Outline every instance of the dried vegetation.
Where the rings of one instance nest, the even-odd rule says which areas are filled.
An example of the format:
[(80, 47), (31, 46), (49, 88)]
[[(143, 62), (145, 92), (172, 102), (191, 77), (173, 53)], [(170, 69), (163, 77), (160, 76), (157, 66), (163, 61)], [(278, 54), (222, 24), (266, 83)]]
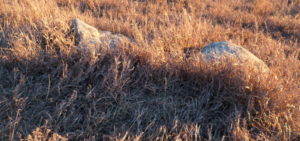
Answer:
[[(0, 140), (107, 140), (246, 140), (300, 140), (300, 46), (298, 42), (300, 38), (300, 0), (294, 0), (194, 0), (92, 0), (0, 0), (0, 87)], [(268, 76), (249, 71), (246, 75), (228, 65), (215, 67), (195, 60), (184, 58), (184, 49), (192, 47), (202, 47), (211, 42), (229, 40), (246, 48), (268, 64), (272, 73)], [(74, 46), (74, 35), (69, 32), (72, 18), (79, 18), (100, 29), (124, 34), (133, 38), (137, 44), (103, 52), (90, 56), (79, 53)]]

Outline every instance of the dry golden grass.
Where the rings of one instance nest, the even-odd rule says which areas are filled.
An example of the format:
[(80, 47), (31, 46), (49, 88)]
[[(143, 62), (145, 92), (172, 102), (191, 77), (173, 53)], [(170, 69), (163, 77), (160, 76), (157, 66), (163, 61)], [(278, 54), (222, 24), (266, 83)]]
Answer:
[[(0, 36), (4, 35), (5, 41), (0, 43), (0, 140), (137, 140), (293, 140), (300, 140), (300, 49), (298, 41), (300, 37), (300, 0), (203, 0), (199, 1), (177, 0), (24, 0), (0, 0)], [(213, 66), (190, 59), (184, 59), (184, 49), (192, 47), (202, 47), (212, 42), (227, 40), (243, 46), (267, 63), (272, 73), (268, 75), (262, 75), (255, 72), (243, 73), (229, 66)], [(79, 18), (100, 29), (124, 34), (133, 38), (137, 44), (99, 53), (93, 56), (83, 56), (75, 49), (74, 36), (71, 32), (70, 26), (72, 18)]]

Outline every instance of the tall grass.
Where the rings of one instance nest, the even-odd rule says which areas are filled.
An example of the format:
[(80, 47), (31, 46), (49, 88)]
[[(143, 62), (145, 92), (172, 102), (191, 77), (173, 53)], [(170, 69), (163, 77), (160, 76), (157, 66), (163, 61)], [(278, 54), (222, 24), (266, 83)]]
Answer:
[[(220, 0), (216, 1), (206, 0), (197, 1), (177, 0), (108, 0), (104, 1), (90, 0), (0, 0), (0, 31), (6, 40), (0, 46), (0, 140), (139, 140), (300, 140), (300, 50), (298, 41), (300, 37), (300, 0), (266, 0), (262, 1), (246, 0)], [(193, 47), (202, 47), (212, 42), (228, 40), (246, 48), (268, 64), (271, 72), (268, 76), (251, 70), (245, 72), (228, 65), (216, 66), (185, 57), (184, 50)], [(109, 50), (90, 56), (82, 54), (76, 50), (74, 38), (70, 27), (72, 18), (79, 18), (101, 30), (107, 30), (116, 33), (121, 33), (134, 39), (136, 43), (113, 50)]]

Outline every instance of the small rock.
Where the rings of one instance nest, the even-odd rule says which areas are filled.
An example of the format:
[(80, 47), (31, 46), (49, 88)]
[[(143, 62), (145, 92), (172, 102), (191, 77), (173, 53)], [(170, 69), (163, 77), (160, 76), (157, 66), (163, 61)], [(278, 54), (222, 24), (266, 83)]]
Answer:
[[(196, 55), (200, 57), (202, 57), (207, 61), (211, 62), (212, 63), (222, 63), (222, 61), (226, 63), (230, 63), (234, 66), (249, 66), (257, 70), (264, 72), (269, 72), (269, 68), (268, 67), (264, 62), (249, 51), (246, 49), (242, 47), (232, 43), (225, 41), (221, 42), (218, 42), (212, 43), (197, 51)], [(196, 50), (198, 49), (193, 49)]]
[(72, 23), (72, 27), (75, 33), (75, 39), (76, 37), (75, 45), (76, 43), (78, 49), (84, 52), (88, 52), (93, 53), (100, 51), (103, 48), (107, 47), (111, 48), (115, 48), (121, 45), (125, 42), (130, 42), (131, 40), (127, 37), (121, 34), (114, 34), (108, 31), (99, 31), (94, 27), (90, 25), (86, 24), (86, 23), (78, 19), (74, 19)]

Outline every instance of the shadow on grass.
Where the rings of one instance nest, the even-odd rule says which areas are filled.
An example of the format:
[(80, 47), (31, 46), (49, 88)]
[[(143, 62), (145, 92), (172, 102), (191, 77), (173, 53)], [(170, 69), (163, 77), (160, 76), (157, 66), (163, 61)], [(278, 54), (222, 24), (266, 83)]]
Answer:
[(153, 140), (157, 138), (172, 140), (179, 136), (188, 140), (207, 139), (214, 139), (229, 138), (235, 124), (240, 117), (246, 117), (248, 111), (255, 109), (255, 99), (260, 98), (263, 94), (258, 85), (252, 82), (251, 90), (248, 85), (252, 80), (247, 80), (244, 75), (227, 67), (214, 68), (210, 65), (191, 60), (175, 61), (171, 58), (164, 62), (156, 61), (155, 57), (145, 51), (123, 50), (122, 49), (104, 53), (96, 58), (82, 57), (78, 55), (54, 58), (43, 56), (34, 61), (11, 60), (1, 61), (0, 70), (1, 81), (0, 86), (0, 140), (15, 139), (27, 139), (36, 137), (43, 133), (46, 138), (51, 139), (51, 137), (60, 135), (71, 140), (110, 140), (139, 138), (145, 140)]

